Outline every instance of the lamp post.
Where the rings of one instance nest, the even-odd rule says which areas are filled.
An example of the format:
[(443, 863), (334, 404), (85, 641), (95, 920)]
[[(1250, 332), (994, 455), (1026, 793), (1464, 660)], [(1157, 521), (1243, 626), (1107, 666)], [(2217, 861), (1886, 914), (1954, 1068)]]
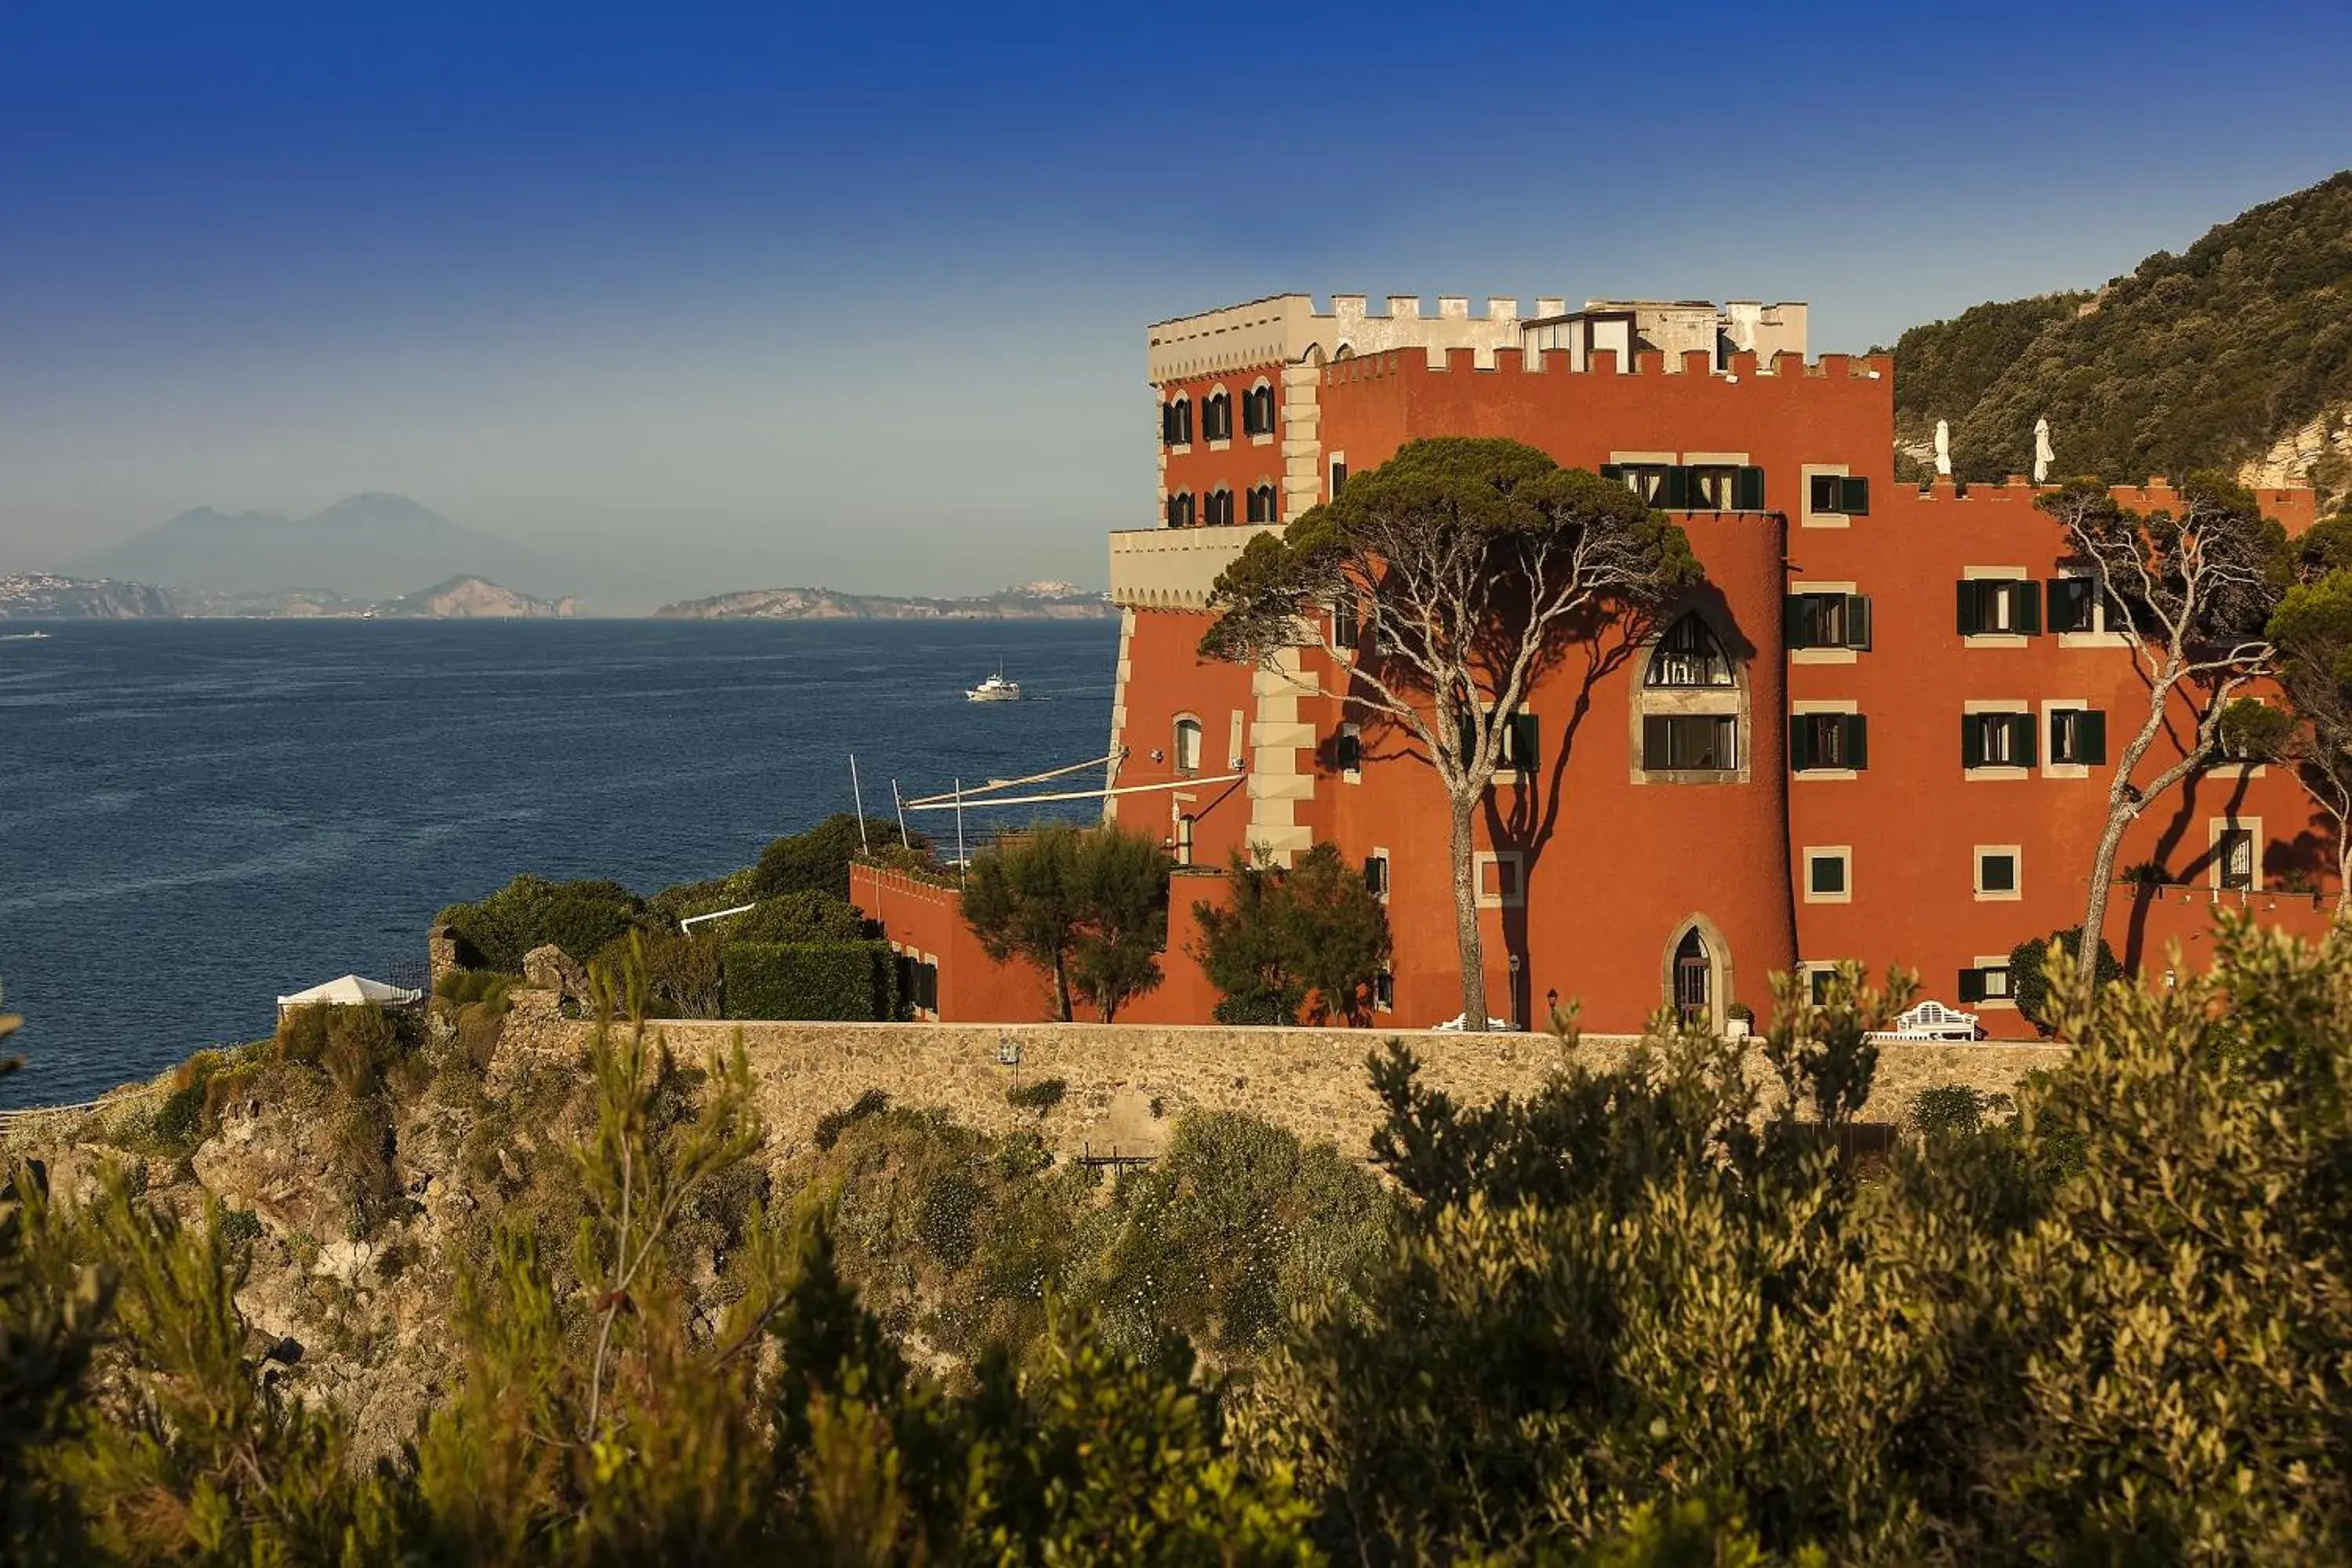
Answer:
[(1559, 992), (1555, 987), (1547, 990), (1547, 1028), (1551, 1027), (1559, 1016)]
[(1519, 952), (1514, 952), (1508, 955), (1511, 1002), (1514, 1026), (1524, 1031), (1528, 1026), (1521, 1002), (1520, 980), (1522, 970), (1522, 960)]

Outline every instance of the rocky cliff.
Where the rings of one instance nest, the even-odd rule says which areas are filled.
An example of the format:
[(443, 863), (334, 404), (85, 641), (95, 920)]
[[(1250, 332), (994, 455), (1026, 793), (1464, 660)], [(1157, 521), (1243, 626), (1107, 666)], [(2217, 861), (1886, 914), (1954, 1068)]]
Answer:
[(148, 584), (103, 579), (73, 578), (43, 574), (0, 574), (0, 619), (140, 619), (169, 617), (178, 613), (169, 595)]

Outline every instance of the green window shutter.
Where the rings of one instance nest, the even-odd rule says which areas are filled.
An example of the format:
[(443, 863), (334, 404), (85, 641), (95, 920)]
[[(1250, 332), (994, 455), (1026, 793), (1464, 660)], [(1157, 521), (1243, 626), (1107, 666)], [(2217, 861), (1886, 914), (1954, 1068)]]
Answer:
[(1792, 717), (1790, 723), (1790, 766), (1793, 772), (1808, 770), (1816, 766), (1817, 755), (1814, 727), (1810, 715), (1800, 714)]
[(1734, 508), (1743, 511), (1760, 511), (1765, 510), (1764, 469), (1760, 467), (1744, 466), (1738, 469), (1734, 489)]
[(1664, 488), (1660, 506), (1662, 510), (1675, 511), (1690, 510), (1692, 505), (1690, 471), (1686, 467), (1675, 466), (1665, 468)]
[(1957, 603), (1957, 623), (1959, 636), (1975, 635), (1981, 630), (1981, 596), (1976, 581), (1963, 579), (1958, 584)]
[(2013, 584), (2016, 607), (2016, 628), (2021, 634), (2032, 635), (2042, 631), (2041, 584), (2027, 578)]
[(2054, 632), (2077, 632), (2090, 629), (2088, 583), (2081, 579), (2057, 578), (2046, 583), (2050, 629)]
[(1646, 770), (1664, 770), (1670, 766), (1669, 749), (1669, 721), (1665, 716), (1649, 714), (1643, 719), (1642, 766)]
[(1623, 469), (1622, 465), (1612, 463), (1605, 463), (1600, 466), (1598, 472), (1601, 479), (1620, 484), (1623, 483)]
[(1982, 1002), (1986, 997), (1983, 970), (1976, 968), (1963, 968), (1958, 973), (1958, 1000), (1963, 1004)]
[(1846, 767), (1859, 771), (1867, 767), (1867, 733), (1866, 716), (1858, 713), (1842, 716)]
[(1785, 648), (1798, 649), (1811, 647), (1807, 601), (1801, 595), (1787, 595), (1783, 602), (1783, 637)]
[(1540, 766), (1538, 717), (1535, 714), (1523, 712), (1513, 716), (1511, 722), (1511, 742), (1517, 769), (1533, 774)]
[(1867, 651), (1872, 647), (1871, 627), (1871, 601), (1866, 595), (1850, 595), (1845, 596), (1845, 646), (1854, 649)]
[(2077, 721), (2078, 754), (2077, 761), (2087, 765), (2103, 765), (2107, 761), (2105, 737), (2105, 714), (2099, 710), (2086, 710), (2081, 713)]
[(2009, 721), (2014, 727), (2015, 765), (2031, 768), (2037, 765), (2039, 757), (2038, 731), (2031, 714), (2011, 716)]
[(1474, 758), (1477, 742), (1475, 721), (1471, 715), (1465, 713), (1457, 716), (1457, 731), (1458, 753), (1466, 765)]
[(1834, 475), (1813, 475), (1810, 480), (1809, 510), (1817, 513), (1835, 512), (1838, 509), (1838, 481)]
[(1961, 745), (1962, 763), (1964, 768), (1977, 768), (1985, 764), (1984, 716), (1964, 713), (1961, 717)]
[(1867, 515), (1869, 511), (1868, 481), (1866, 478), (1846, 477), (1838, 481), (1839, 510), (1847, 515), (1859, 516)]

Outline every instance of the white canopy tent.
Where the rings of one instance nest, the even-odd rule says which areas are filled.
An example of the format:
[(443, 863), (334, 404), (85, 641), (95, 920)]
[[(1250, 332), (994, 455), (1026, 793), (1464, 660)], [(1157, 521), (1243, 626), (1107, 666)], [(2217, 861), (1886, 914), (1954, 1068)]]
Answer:
[(422, 999), (423, 992), (352, 974), (348, 974), (289, 995), (280, 995), (277, 1000), (280, 1012), (318, 1005), (398, 1006), (415, 1004)]

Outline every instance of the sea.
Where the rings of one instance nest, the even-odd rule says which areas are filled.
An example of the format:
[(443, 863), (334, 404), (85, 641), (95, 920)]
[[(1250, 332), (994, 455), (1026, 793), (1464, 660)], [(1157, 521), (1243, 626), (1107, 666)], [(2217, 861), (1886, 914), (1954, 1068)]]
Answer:
[[(385, 979), (421, 968), (426, 927), (441, 907), (491, 892), (517, 874), (615, 879), (645, 893), (749, 865), (767, 842), (854, 806), (853, 769), (867, 816), (892, 818), (894, 788), (909, 798), (1101, 758), (1108, 746), (1117, 640), (1116, 622), (51, 622), (47, 639), (0, 641), (0, 1009), (26, 1019), (7, 1047), (26, 1065), (0, 1082), (0, 1107), (75, 1102), (158, 1072), (204, 1046), (257, 1039), (272, 1029), (276, 997), (352, 972)], [(1019, 703), (972, 704), (963, 690), (999, 668), (1024, 689)], [(908, 825), (953, 846), (953, 813), (910, 813)], [(1093, 814), (1079, 801), (1023, 814)], [(969, 813), (971, 835), (1008, 814)], [(1084, 772), (1039, 790), (1100, 784)]]

